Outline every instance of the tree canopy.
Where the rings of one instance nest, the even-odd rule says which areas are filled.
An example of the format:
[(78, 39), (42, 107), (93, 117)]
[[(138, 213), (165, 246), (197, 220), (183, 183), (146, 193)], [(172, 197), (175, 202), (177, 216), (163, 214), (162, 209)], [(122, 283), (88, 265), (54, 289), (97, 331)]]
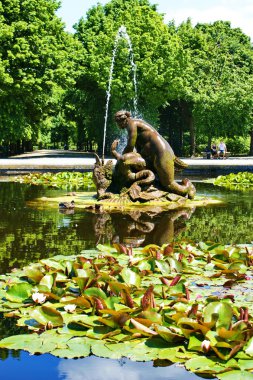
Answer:
[(72, 36), (64, 31), (64, 25), (55, 13), (61, 3), (55, 0), (1, 0), (0, 5), (0, 107), (0, 123), (1, 139), (8, 141), (15, 141), (20, 139), (29, 140), (34, 136), (38, 135), (40, 124), (57, 106), (58, 100), (63, 89), (74, 85), (74, 72), (76, 68), (76, 62), (74, 54), (77, 48), (77, 43)]
[[(63, 21), (55, 14), (61, 3), (56, 0), (0, 0), (0, 131), (2, 144), (29, 140), (68, 145), (71, 141), (80, 149), (101, 149), (105, 119), (105, 108), (108, 97), (109, 75), (112, 74), (108, 117), (107, 146), (118, 134), (113, 119), (114, 112), (121, 109), (135, 110), (133, 99), (137, 99), (138, 114), (158, 128), (170, 140), (175, 136), (181, 146), (186, 145), (186, 138), (190, 137), (191, 153), (195, 152), (196, 144), (220, 136), (227, 137), (252, 135), (252, 151), (253, 145), (252, 110), (253, 95), (253, 53), (250, 38), (237, 28), (231, 28), (230, 22), (218, 21), (211, 24), (199, 24), (194, 27), (189, 19), (178, 26), (172, 21), (166, 25), (156, 6), (145, 0), (112, 0), (103, 6), (99, 3), (91, 8), (76, 24), (74, 34), (65, 32)], [(126, 28), (126, 33), (121, 34), (116, 43), (117, 36), (122, 25)], [(132, 79), (135, 70), (137, 81), (137, 87)], [(112, 56), (116, 48), (112, 71)]]

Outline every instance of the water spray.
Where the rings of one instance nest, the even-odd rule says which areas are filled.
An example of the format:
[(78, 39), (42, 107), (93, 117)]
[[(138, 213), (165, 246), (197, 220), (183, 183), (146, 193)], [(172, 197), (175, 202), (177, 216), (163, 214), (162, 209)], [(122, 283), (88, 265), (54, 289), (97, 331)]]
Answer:
[(109, 103), (111, 95), (111, 89), (115, 59), (117, 51), (119, 39), (123, 38), (127, 41), (128, 45), (130, 59), (130, 63), (132, 68), (133, 74), (133, 82), (134, 86), (135, 94), (133, 102), (134, 108), (134, 115), (137, 115), (137, 88), (136, 69), (136, 65), (134, 62), (134, 58), (131, 40), (127, 32), (126, 27), (122, 25), (118, 30), (115, 40), (112, 56), (111, 65), (109, 75), (108, 87), (106, 93), (106, 109), (104, 121), (104, 131), (103, 140), (102, 161), (102, 165), (104, 165), (105, 145), (107, 125), (109, 105)]

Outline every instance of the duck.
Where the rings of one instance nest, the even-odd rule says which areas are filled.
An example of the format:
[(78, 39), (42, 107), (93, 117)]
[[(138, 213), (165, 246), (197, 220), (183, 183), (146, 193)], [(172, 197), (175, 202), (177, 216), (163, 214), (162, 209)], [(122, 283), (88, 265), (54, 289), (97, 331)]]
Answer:
[(59, 205), (59, 209), (73, 209), (75, 206), (75, 201), (73, 200), (70, 202), (60, 202)]

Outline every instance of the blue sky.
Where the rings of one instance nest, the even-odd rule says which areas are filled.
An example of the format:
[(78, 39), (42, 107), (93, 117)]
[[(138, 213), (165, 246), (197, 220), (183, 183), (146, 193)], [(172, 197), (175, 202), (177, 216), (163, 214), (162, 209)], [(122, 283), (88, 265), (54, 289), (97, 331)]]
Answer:
[[(150, 3), (157, 4), (159, 13), (164, 13), (164, 20), (167, 22), (174, 19), (177, 25), (178, 24), (190, 17), (194, 25), (198, 22), (213, 22), (217, 20), (221, 20), (230, 21), (232, 27), (240, 27), (244, 33), (251, 37), (252, 42), (253, 40), (253, 29), (252, 25), (253, 21), (253, 0), (153, 0), (155, 1), (150, 0)], [(62, 5), (58, 12), (58, 14), (66, 24), (66, 29), (69, 31), (73, 31), (72, 27), (81, 17), (86, 15), (87, 10), (98, 3), (96, 0), (61, 0)], [(109, 0), (100, 0), (99, 3), (106, 4)]]

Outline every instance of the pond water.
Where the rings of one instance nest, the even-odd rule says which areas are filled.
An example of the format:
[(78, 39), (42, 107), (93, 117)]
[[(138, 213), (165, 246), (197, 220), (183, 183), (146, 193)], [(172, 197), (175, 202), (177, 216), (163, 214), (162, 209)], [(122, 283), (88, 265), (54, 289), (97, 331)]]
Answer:
[[(185, 210), (161, 212), (155, 209), (145, 214), (139, 211), (128, 213), (93, 213), (76, 209), (73, 214), (62, 213), (56, 208), (37, 209), (28, 206), (29, 201), (41, 196), (58, 195), (65, 192), (58, 190), (53, 190), (15, 183), (0, 183), (0, 273), (5, 273), (16, 267), (20, 268), (39, 259), (60, 254), (68, 255), (79, 254), (81, 250), (91, 248), (100, 243), (121, 242), (138, 246), (143, 246), (150, 243), (161, 245), (174, 239), (207, 240), (217, 241), (227, 244), (235, 243), (240, 244), (251, 243), (253, 239), (253, 192), (238, 192), (225, 190), (209, 184), (198, 182), (196, 184), (198, 195), (217, 197), (225, 202), (221, 205), (198, 208), (191, 212)], [(134, 380), (151, 379), (175, 379), (180, 376), (184, 379), (198, 379), (196, 375), (186, 372), (182, 367), (175, 365), (164, 367), (157, 367), (150, 363), (135, 363), (128, 360), (110, 360), (93, 357), (75, 360), (65, 360), (56, 358), (49, 355), (31, 356), (24, 352), (9, 352), (3, 349), (0, 353), (0, 370), (4, 375), (4, 380), (13, 380), (17, 378), (33, 379), (35, 374), (37, 378), (50, 380), (57, 379), (72, 380), (87, 379), (91, 380), (124, 379)], [(8, 322), (0, 321), (0, 337), (14, 334), (12, 325), (8, 328)]]

